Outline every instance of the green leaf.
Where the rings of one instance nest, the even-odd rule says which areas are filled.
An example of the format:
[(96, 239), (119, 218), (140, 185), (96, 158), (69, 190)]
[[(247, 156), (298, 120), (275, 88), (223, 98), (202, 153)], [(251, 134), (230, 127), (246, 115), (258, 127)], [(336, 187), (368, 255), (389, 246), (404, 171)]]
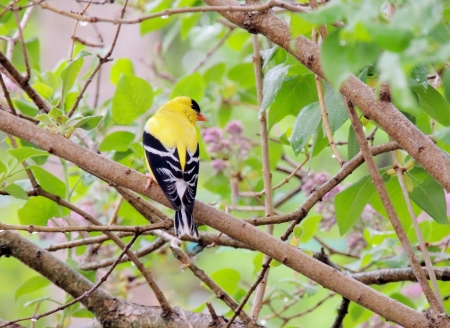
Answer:
[(253, 275), (256, 275), (262, 269), (263, 255), (262, 253), (258, 253), (253, 259), (253, 267), (254, 265)]
[(128, 150), (129, 146), (133, 141), (135, 137), (133, 133), (126, 131), (116, 131), (106, 136), (102, 142), (99, 147), (100, 151), (115, 151), (124, 152)]
[(240, 273), (236, 270), (229, 268), (225, 268), (220, 270), (219, 270), (211, 274), (211, 279), (213, 279), (223, 290), (229, 294), (232, 294), (237, 290), (241, 277)]
[(35, 148), (29, 147), (20, 147), (22, 148), (11, 149), (7, 150), (9, 154), (16, 158), (19, 162), (21, 162), (29, 158), (39, 156), (48, 156), (50, 155), (46, 152)]
[(92, 130), (97, 127), (100, 122), (103, 118), (103, 116), (98, 116), (94, 115), (94, 116), (79, 117), (75, 118), (72, 122), (76, 123), (73, 125), (77, 128), (80, 128), (86, 130)]
[(300, 239), (304, 231), (304, 229), (300, 226), (296, 226), (294, 229), (294, 236), (299, 239)]
[(277, 45), (267, 50), (262, 50), (261, 49), (260, 54), (263, 60), (263, 63), (262, 68), (264, 68), (271, 60), (277, 53), (280, 48)]
[(411, 32), (406, 30), (390, 27), (385, 26), (371, 22), (365, 22), (364, 27), (367, 31), (370, 36), (380, 48), (390, 51), (395, 52), (401, 52), (407, 48), (413, 36)]
[(172, 95), (171, 93), (170, 99), (178, 96), (187, 96), (199, 102), (203, 97), (205, 89), (205, 84), (202, 77), (200, 73), (196, 72), (196, 73), (187, 76), (181, 79), (177, 82), (173, 88)]
[(322, 150), (326, 148), (329, 144), (328, 138), (324, 135), (324, 132), (321, 124), (319, 123), (317, 127), (316, 132), (314, 136), (314, 138), (312, 150), (312, 157), (314, 157), (318, 155), (322, 152)]
[(430, 85), (426, 89), (420, 86), (413, 87), (411, 88), (415, 91), (419, 98), (419, 103), (421, 108), (429, 115), (442, 125), (446, 126), (450, 126), (450, 105), (438, 91)]
[(36, 82), (38, 83), (34, 83), (32, 86), (43, 98), (48, 99), (54, 94), (53, 88), (52, 88), (48, 85), (42, 82)]
[(22, 296), (36, 291), (46, 287), (50, 285), (51, 283), (49, 280), (41, 276), (34, 276), (26, 281), (16, 290), (15, 295), (15, 301), (16, 301)]
[(325, 81), (325, 104), (328, 115), (329, 122), (332, 133), (338, 130), (348, 118), (348, 114), (342, 95), (338, 91), (333, 88), (327, 83)]
[(256, 81), (255, 82), (255, 77), (254, 68), (252, 63), (241, 63), (231, 68), (228, 74), (228, 78), (233, 81), (239, 84), (242, 88), (246, 89), (250, 88), (254, 88)]
[(40, 196), (29, 198), (27, 202), (18, 210), (18, 215), (20, 223), (26, 225), (33, 225), (44, 226), (48, 223), (46, 222), (53, 217), (59, 216), (59, 212), (57, 204), (47, 198)]
[(450, 69), (446, 69), (448, 70), (445, 70), (443, 78), (444, 90), (445, 97), (448, 102), (450, 102)]
[(270, 107), (268, 118), (269, 122), (269, 130), (277, 123), (288, 115), (292, 115), (296, 117), (302, 108), (318, 100), (317, 92), (314, 75), (310, 74), (304, 74), (302, 75), (297, 75), (293, 77), (289, 77), (285, 79), (281, 88), (275, 98), (275, 100)]
[(63, 69), (60, 76), (61, 76), (62, 84), (61, 104), (64, 104), (64, 99), (66, 95), (71, 89), (72, 88), (79, 73), (84, 62), (84, 58), (79, 58), (75, 60), (74, 60), (67, 66)]
[(72, 313), (72, 317), (79, 318), (94, 318), (94, 314), (87, 309), (85, 308), (81, 308)]
[(435, 132), (434, 135), (437, 139), (443, 142), (448, 145), (450, 145), (450, 127), (447, 127), (443, 129)]
[(380, 78), (382, 82), (388, 83), (394, 103), (403, 110), (415, 116), (418, 112), (416, 100), (408, 85), (408, 80), (402, 65), (401, 57), (399, 54), (386, 51), (381, 54), (377, 64), (378, 68), (381, 72)]
[(274, 67), (268, 71), (264, 77), (263, 92), (263, 98), (260, 111), (258, 115), (261, 116), (270, 105), (271, 105), (280, 89), (289, 70), (290, 66), (285, 66), (283, 63)]
[(201, 17), (201, 13), (190, 13), (192, 14), (187, 14), (182, 16), (181, 21), (180, 30), (180, 34), (181, 40), (185, 41), (187, 37), (192, 28), (197, 24)]
[(64, 112), (60, 110), (60, 109), (56, 107), (52, 107), (52, 108), (48, 114), (50, 118), (55, 119), (65, 114), (64, 113)]
[(153, 99), (154, 95), (152, 87), (149, 83), (142, 79), (132, 75), (122, 75), (119, 80), (112, 102), (112, 117), (120, 124), (129, 124), (135, 121), (138, 117), (146, 112), (150, 108), (153, 103)]
[[(157, 17), (152, 19), (148, 19), (141, 22), (140, 27), (140, 32), (142, 36), (153, 31), (160, 30), (169, 24), (173, 20), (174, 16), (165, 17), (167, 16)], [(163, 11), (163, 10), (171, 8), (173, 1), (171, 0), (161, 0), (157, 1), (153, 1), (148, 4), (151, 6), (149, 14)]]
[[(401, 189), (397, 178), (394, 176), (385, 184), (390, 198), (393, 204), (396, 211), (397, 215), (406, 231), (411, 225), (411, 220), (407, 206)], [(370, 201), (371, 206), (379, 213), (386, 218), (389, 218), (380, 199), (377, 193), (374, 193)], [(413, 203), (413, 209), (416, 215), (417, 215), (420, 210)], [(383, 177), (387, 177), (384, 174)]]
[(410, 178), (414, 185), (413, 191), (409, 193), (410, 197), (416, 204), (433, 218), (437, 222), (443, 224), (449, 224), (447, 216), (447, 207), (444, 190), (440, 184), (436, 182), (434, 178), (427, 173), (423, 168), (416, 167), (406, 172), (406, 173)]
[(348, 160), (349, 160), (356, 156), (360, 150), (360, 146), (357, 140), (354, 130), (352, 126), (349, 127), (348, 140), (348, 146), (347, 144), (348, 150)]
[(340, 39), (340, 34), (341, 30), (339, 29), (334, 31), (323, 41), (321, 49), (321, 62), (326, 76), (329, 82), (338, 90), (344, 81), (345, 82), (350, 75), (358, 73), (363, 68), (371, 64), (378, 56), (381, 51), (376, 44), (364, 42), (349, 42)]
[(117, 85), (119, 81), (121, 75), (124, 74), (134, 75), (134, 69), (133, 64), (130, 59), (126, 58), (121, 58), (117, 60), (116, 60), (114, 64), (112, 65), (110, 75), (110, 80), (112, 84)]
[(302, 109), (295, 122), (293, 128), (291, 138), (291, 144), (295, 154), (298, 155), (303, 149), (308, 142), (311, 137), (316, 131), (321, 119), (321, 115), (318, 101), (309, 105)]
[(296, 38), (302, 35), (309, 37), (311, 34), (313, 28), (315, 28), (315, 25), (310, 23), (306, 19), (305, 20), (303, 15), (292, 14), (290, 24), (291, 37)]
[(22, 100), (16, 99), (12, 99), (14, 106), (22, 112), (23, 114), (28, 115), (33, 117), (39, 113), (39, 109), (33, 104)]
[(316, 10), (311, 11), (306, 14), (300, 15), (307, 21), (318, 25), (331, 24), (343, 19), (348, 11), (347, 4), (344, 2), (334, 1)]
[(4, 188), (2, 188), (12, 196), (19, 199), (26, 200), (29, 198), (27, 193), (23, 188), (16, 184), (10, 184)]
[(221, 82), (226, 69), (226, 64), (224, 63), (219, 63), (212, 66), (206, 70), (203, 76), (205, 83), (217, 82)]
[(64, 183), (58, 178), (41, 167), (37, 166), (32, 166), (31, 168), (40, 185), (44, 190), (56, 195), (64, 199), (66, 195), (66, 187)]
[(365, 207), (375, 192), (375, 189), (370, 175), (366, 175), (339, 193), (335, 197), (335, 203), (336, 219), (339, 229), (341, 235), (345, 234), (355, 223), (362, 213)]
[(412, 301), (407, 297), (399, 293), (394, 293), (390, 295), (389, 296), (389, 297), (400, 302), (409, 307), (413, 309), (416, 309), (416, 307), (413, 301)]
[(303, 228), (303, 234), (299, 237), (298, 237), (302, 243), (305, 243), (309, 241), (315, 234), (319, 225), (320, 220), (322, 219), (322, 215), (315, 215), (317, 216), (312, 216), (308, 217), (301, 222), (299, 226)]

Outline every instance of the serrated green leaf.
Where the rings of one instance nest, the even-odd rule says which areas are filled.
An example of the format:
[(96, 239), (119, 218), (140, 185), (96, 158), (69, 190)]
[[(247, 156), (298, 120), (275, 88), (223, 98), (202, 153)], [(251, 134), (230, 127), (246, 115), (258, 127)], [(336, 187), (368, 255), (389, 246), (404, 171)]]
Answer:
[(59, 215), (59, 212), (57, 204), (50, 200), (46, 198), (41, 196), (29, 198), (27, 202), (18, 210), (18, 215), (20, 223), (26, 225), (31, 225), (45, 226), (48, 220)]
[(318, 101), (309, 105), (302, 109), (295, 122), (293, 128), (291, 138), (291, 145), (296, 155), (300, 153), (308, 142), (311, 137), (316, 131), (321, 119), (320, 107)]
[(33, 166), (29, 168), (31, 168), (40, 185), (44, 190), (56, 195), (64, 199), (66, 195), (66, 187), (64, 183), (58, 178), (41, 167), (37, 166)]
[(339, 193), (335, 197), (335, 203), (336, 219), (339, 229), (341, 235), (345, 234), (355, 223), (362, 213), (365, 207), (375, 192), (375, 188), (370, 175), (366, 175)]
[(100, 151), (115, 151), (124, 152), (128, 150), (130, 143), (132, 143), (135, 137), (133, 133), (126, 131), (116, 131), (106, 136), (102, 142), (99, 147)]
[(74, 60), (61, 71), (62, 90), (61, 99), (61, 104), (64, 104), (64, 99), (66, 95), (71, 89), (72, 88), (84, 62), (84, 58), (79, 58), (75, 60)]
[(17, 301), (21, 296), (34, 292), (50, 285), (51, 283), (49, 280), (41, 276), (34, 276), (26, 281), (16, 290), (15, 295), (15, 301)]
[(237, 270), (229, 268), (225, 268), (220, 270), (219, 270), (211, 274), (211, 279), (213, 279), (223, 290), (229, 294), (232, 294), (237, 290), (241, 276), (239, 272)]
[(196, 73), (187, 76), (179, 80), (175, 85), (172, 92), (170, 99), (178, 96), (187, 96), (199, 102), (203, 97), (205, 88), (205, 84), (202, 77), (200, 73), (196, 72)]
[(412, 181), (414, 185), (413, 191), (409, 193), (410, 197), (416, 204), (433, 218), (437, 222), (443, 224), (449, 224), (447, 216), (447, 207), (444, 190), (442, 186), (434, 180), (434, 178), (427, 173), (423, 168), (415, 167), (407, 172), (406, 173)]
[[(314, 76), (311, 74), (305, 74), (301, 75), (292, 76), (285, 79), (281, 88), (275, 98), (275, 100), (270, 107), (268, 116), (269, 126), (269, 130), (277, 123), (288, 115), (292, 115), (296, 117), (302, 108), (318, 100), (316, 85)], [(298, 93), (300, 89), (302, 93)]]
[(117, 85), (119, 81), (121, 75), (124, 74), (134, 75), (134, 69), (133, 64), (130, 59), (126, 58), (121, 58), (117, 60), (116, 60), (112, 66), (111, 69), (110, 76), (110, 80), (112, 84)]
[(274, 67), (268, 71), (264, 77), (263, 88), (263, 98), (261, 106), (260, 112), (258, 113), (259, 117), (264, 113), (267, 108), (271, 105), (279, 91), (289, 70), (290, 66), (285, 66), (283, 63)]
[(112, 117), (120, 124), (129, 124), (133, 122), (150, 108), (153, 103), (153, 98), (154, 96), (153, 89), (149, 83), (142, 79), (132, 75), (122, 75), (119, 80), (112, 102)]
[(12, 196), (18, 199), (27, 200), (29, 198), (27, 193), (23, 188), (16, 184), (10, 184), (4, 188), (2, 188)]
[(429, 115), (442, 125), (446, 126), (450, 126), (450, 105), (438, 91), (430, 85), (426, 89), (420, 86), (413, 87), (411, 88), (415, 91), (419, 98), (419, 103), (421, 108)]
[(46, 156), (50, 155), (46, 152), (35, 148), (29, 147), (20, 147), (22, 148), (10, 149), (9, 148), (8, 153), (18, 160), (18, 162), (21, 162), (29, 158), (39, 156)]
[(304, 243), (308, 242), (315, 234), (319, 225), (320, 221), (323, 217), (320, 215), (315, 215), (317, 216), (312, 216), (308, 217), (301, 222), (299, 226), (303, 228), (303, 234), (299, 237), (301, 242)]

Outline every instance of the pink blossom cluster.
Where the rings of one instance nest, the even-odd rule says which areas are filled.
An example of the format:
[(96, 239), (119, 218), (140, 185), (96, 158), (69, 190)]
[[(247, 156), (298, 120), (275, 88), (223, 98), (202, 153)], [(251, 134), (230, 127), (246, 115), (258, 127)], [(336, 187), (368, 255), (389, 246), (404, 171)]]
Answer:
[[(350, 233), (347, 238), (347, 245), (352, 254), (358, 254), (368, 245), (363, 237), (364, 229), (368, 226), (375, 230), (382, 230), (383, 217), (368, 204), (365, 207), (358, 221), (353, 228), (353, 232)], [(323, 217), (320, 223), (320, 228), (328, 231), (336, 224), (336, 217), (334, 199), (338, 193), (345, 189), (346, 186), (338, 185), (325, 194), (317, 205), (316, 209), (317, 213), (322, 215)], [(318, 172), (310, 171), (309, 175), (303, 179), (302, 190), (308, 196), (331, 178), (328, 172)]]
[(224, 130), (215, 127), (204, 129), (201, 132), (203, 140), (207, 145), (207, 152), (214, 158), (211, 162), (211, 166), (215, 170), (216, 174), (223, 171), (230, 166), (234, 167), (248, 158), (248, 152), (251, 147), (247, 139), (243, 135), (244, 126), (240, 121), (234, 120), (227, 124)]

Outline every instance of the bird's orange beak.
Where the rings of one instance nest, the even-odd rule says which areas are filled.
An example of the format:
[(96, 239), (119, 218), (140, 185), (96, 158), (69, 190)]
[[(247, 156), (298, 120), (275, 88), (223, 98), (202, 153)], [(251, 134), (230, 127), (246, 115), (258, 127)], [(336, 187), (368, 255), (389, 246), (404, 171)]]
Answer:
[(206, 117), (205, 116), (204, 117), (202, 113), (198, 112), (197, 116), (197, 120), (200, 121), (208, 121)]

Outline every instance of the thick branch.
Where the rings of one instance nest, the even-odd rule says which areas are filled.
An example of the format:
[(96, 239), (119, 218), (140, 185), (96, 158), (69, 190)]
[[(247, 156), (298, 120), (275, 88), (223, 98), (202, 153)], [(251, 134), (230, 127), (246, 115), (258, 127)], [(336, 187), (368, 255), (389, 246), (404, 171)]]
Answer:
[[(380, 102), (371, 88), (353, 75), (341, 86), (340, 92), (360, 108), (364, 115), (373, 120), (398, 143), (405, 150), (414, 158), (448, 191), (450, 191), (450, 159), (390, 102)], [(221, 12), (219, 13), (233, 23), (252, 33), (260, 33), (289, 52), (304, 65), (317, 75), (326, 80), (324, 73), (320, 65), (320, 50), (316, 44), (302, 36), (295, 40), (291, 40), (290, 28), (288, 24), (276, 16), (272, 11), (258, 13), (234, 12)], [(239, 4), (234, 0), (204, 0), (209, 6), (235, 6)]]
[[(191, 327), (208, 328), (212, 319), (210, 315), (183, 311), (183, 315), (174, 313), (170, 318), (162, 318), (162, 312), (160, 308), (140, 305), (118, 299), (99, 289), (80, 301), (80, 302), (96, 315), (103, 327), (128, 327), (133, 326), (142, 327), (186, 328)], [(25, 238), (13, 232), (5, 231), (0, 233), (0, 256), (13, 256), (51, 281), (75, 298), (92, 288), (93, 284), (80, 274), (46, 251), (40, 248)], [(243, 323), (235, 322), (232, 327), (237, 328), (244, 328)], [(225, 327), (223, 320), (216, 327)], [(8, 259), (1, 259), (2, 262)]]
[[(389, 320), (407, 327), (419, 328), (428, 326), (427, 320), (424, 315), (358, 282), (338, 271), (310, 257), (296, 248), (289, 245), (249, 224), (200, 201), (196, 201), (194, 215), (196, 219), (249, 246), (272, 257), (278, 261), (322, 285), (371, 310)], [(4, 111), (0, 111), (0, 130), (30, 142), (43, 149), (49, 150), (55, 155), (66, 159), (93, 174), (116, 184), (143, 194), (156, 201), (168, 206), (168, 201), (159, 187), (154, 184), (146, 190), (147, 177), (139, 173), (92, 152), (73, 143), (62, 136), (35, 126), (30, 123)]]

